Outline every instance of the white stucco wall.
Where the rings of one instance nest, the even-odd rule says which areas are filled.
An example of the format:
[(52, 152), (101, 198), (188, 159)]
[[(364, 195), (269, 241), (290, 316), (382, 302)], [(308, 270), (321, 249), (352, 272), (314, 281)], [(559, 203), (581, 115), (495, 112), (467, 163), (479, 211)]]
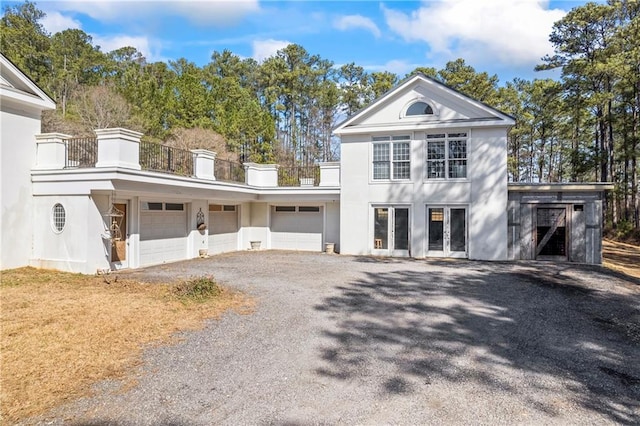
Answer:
[(340, 230), (341, 253), (358, 255), (371, 253), (373, 238), (373, 228), (371, 210), (373, 205), (391, 205), (408, 206), (410, 210), (410, 225), (411, 257), (423, 257), (427, 255), (426, 232), (426, 205), (460, 206), (468, 208), (468, 257), (473, 259), (504, 260), (507, 256), (507, 221), (506, 213), (507, 191), (506, 160), (506, 128), (446, 129), (450, 132), (468, 132), (468, 179), (450, 181), (440, 180), (425, 180), (425, 134), (421, 132), (411, 133), (411, 182), (376, 182), (371, 179), (372, 158), (371, 147), (372, 134), (346, 135), (342, 137), (341, 151), (342, 171)]
[[(108, 207), (108, 196), (42, 196), (34, 197), (33, 244), (33, 254), (30, 263), (34, 267), (51, 268), (88, 274), (93, 274), (98, 270), (109, 269), (109, 245), (103, 237), (105, 230), (105, 224), (102, 214)], [(55, 232), (52, 225), (52, 207), (58, 202), (65, 208), (66, 224), (62, 232)]]
[(325, 243), (334, 243), (336, 252), (340, 250), (340, 202), (329, 202), (325, 204)]
[(30, 171), (35, 162), (36, 147), (35, 135), (40, 133), (40, 112), (25, 110), (17, 111), (0, 101), (0, 196), (1, 208), (0, 219), (1, 223), (0, 230), (0, 269), (6, 269), (27, 266), (31, 257), (32, 241), (32, 214), (34, 207), (32, 196)]
[(472, 130), (470, 144), (473, 148), (469, 156), (468, 171), (471, 184), (471, 207), (469, 213), (469, 257), (473, 259), (494, 260), (506, 260), (508, 243), (507, 208), (508, 191), (507, 186), (507, 134), (505, 129), (489, 128), (482, 128)]

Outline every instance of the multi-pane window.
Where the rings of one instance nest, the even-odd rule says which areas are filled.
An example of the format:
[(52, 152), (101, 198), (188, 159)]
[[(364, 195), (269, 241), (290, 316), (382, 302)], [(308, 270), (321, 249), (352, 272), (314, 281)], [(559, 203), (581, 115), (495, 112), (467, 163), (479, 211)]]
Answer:
[(455, 179), (467, 177), (467, 133), (439, 133), (439, 134), (427, 134), (427, 179)]
[(410, 159), (411, 155), (410, 150), (410, 136), (386, 136), (382, 137), (373, 137), (373, 180), (405, 180), (410, 179)]

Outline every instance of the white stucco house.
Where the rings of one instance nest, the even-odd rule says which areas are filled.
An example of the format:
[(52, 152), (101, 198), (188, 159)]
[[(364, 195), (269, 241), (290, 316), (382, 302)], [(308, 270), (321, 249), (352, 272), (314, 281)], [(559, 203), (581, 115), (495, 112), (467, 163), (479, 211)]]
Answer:
[(40, 134), (40, 113), (56, 106), (49, 97), (0, 54), (2, 122), (2, 226), (1, 269), (30, 265), (91, 274), (99, 271), (141, 267), (200, 256), (254, 248), (322, 251), (331, 243), (341, 254), (425, 257), (458, 257), (489, 260), (549, 258), (590, 263), (601, 262), (601, 200), (606, 184), (520, 185), (507, 184), (507, 133), (514, 124), (513, 118), (459, 93), (423, 75), (415, 75), (336, 127), (335, 134), (341, 137), (341, 163), (322, 163), (309, 168), (247, 163), (241, 165), (218, 160), (213, 152), (202, 150), (187, 151), (141, 142), (141, 134), (125, 129), (97, 129), (95, 138), (79, 139), (63, 134)]

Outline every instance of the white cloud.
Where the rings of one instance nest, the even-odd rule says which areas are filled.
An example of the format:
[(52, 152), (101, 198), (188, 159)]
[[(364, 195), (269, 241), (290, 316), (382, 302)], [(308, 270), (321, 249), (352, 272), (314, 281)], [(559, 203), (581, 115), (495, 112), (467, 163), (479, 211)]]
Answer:
[(253, 52), (252, 56), (256, 61), (261, 62), (270, 57), (274, 55), (277, 51), (282, 49), (292, 43), (288, 41), (282, 40), (266, 39), (268, 40), (256, 40), (252, 42)]
[(344, 31), (352, 29), (364, 29), (369, 31), (376, 37), (380, 37), (381, 33), (379, 29), (375, 23), (369, 18), (359, 15), (347, 15), (337, 18), (334, 22), (334, 27), (339, 30)]
[(116, 35), (108, 36), (91, 34), (94, 45), (99, 46), (102, 52), (107, 53), (120, 48), (129, 46), (137, 49), (146, 58), (147, 62), (166, 61), (159, 53), (160, 49), (154, 46), (152, 42), (147, 37), (143, 36)]
[(79, 21), (70, 17), (54, 11), (55, 12), (47, 12), (45, 17), (41, 21), (42, 24), (46, 31), (53, 34), (63, 31), (67, 29), (81, 29), (82, 25)]
[(416, 68), (420, 66), (426, 66), (423, 64), (418, 64), (412, 63), (402, 60), (391, 60), (383, 64), (366, 65), (362, 67), (369, 72), (387, 71), (396, 74), (401, 79), (407, 74), (412, 71)]
[(111, 22), (119, 20), (134, 20), (138, 18), (147, 19), (151, 16), (165, 15), (172, 16), (183, 16), (195, 24), (202, 25), (226, 26), (233, 24), (246, 15), (260, 10), (258, 0), (138, 0), (125, 2), (104, 0), (71, 0), (69, 1), (57, 1), (53, 3), (57, 9), (85, 14), (97, 20)]
[(554, 22), (562, 18), (567, 12), (557, 9), (548, 9), (548, 0), (495, 0), (489, 1), (467, 0), (442, 0), (437, 2), (423, 2), (420, 8), (408, 14), (381, 6), (390, 29), (408, 41), (424, 41), (428, 44), (432, 53), (446, 55), (450, 58), (463, 57), (474, 62), (500, 62), (515, 65), (536, 64), (544, 54), (554, 53), (548, 38)]

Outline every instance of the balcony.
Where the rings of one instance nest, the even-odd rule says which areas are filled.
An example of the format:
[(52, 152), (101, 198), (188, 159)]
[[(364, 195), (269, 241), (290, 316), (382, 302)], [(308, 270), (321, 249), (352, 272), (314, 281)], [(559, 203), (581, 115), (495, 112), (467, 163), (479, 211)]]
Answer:
[(37, 148), (37, 156), (35, 170), (77, 169), (113, 167), (148, 171), (191, 178), (199, 180), (216, 181), (265, 188), (290, 187), (339, 187), (339, 163), (323, 163), (316, 165), (301, 167), (281, 167), (275, 164), (240, 163), (216, 158), (216, 153), (205, 150), (186, 150), (160, 144), (140, 141), (142, 134), (124, 129), (101, 129), (96, 131), (97, 138), (74, 138), (68, 135), (53, 133), (36, 136)]

